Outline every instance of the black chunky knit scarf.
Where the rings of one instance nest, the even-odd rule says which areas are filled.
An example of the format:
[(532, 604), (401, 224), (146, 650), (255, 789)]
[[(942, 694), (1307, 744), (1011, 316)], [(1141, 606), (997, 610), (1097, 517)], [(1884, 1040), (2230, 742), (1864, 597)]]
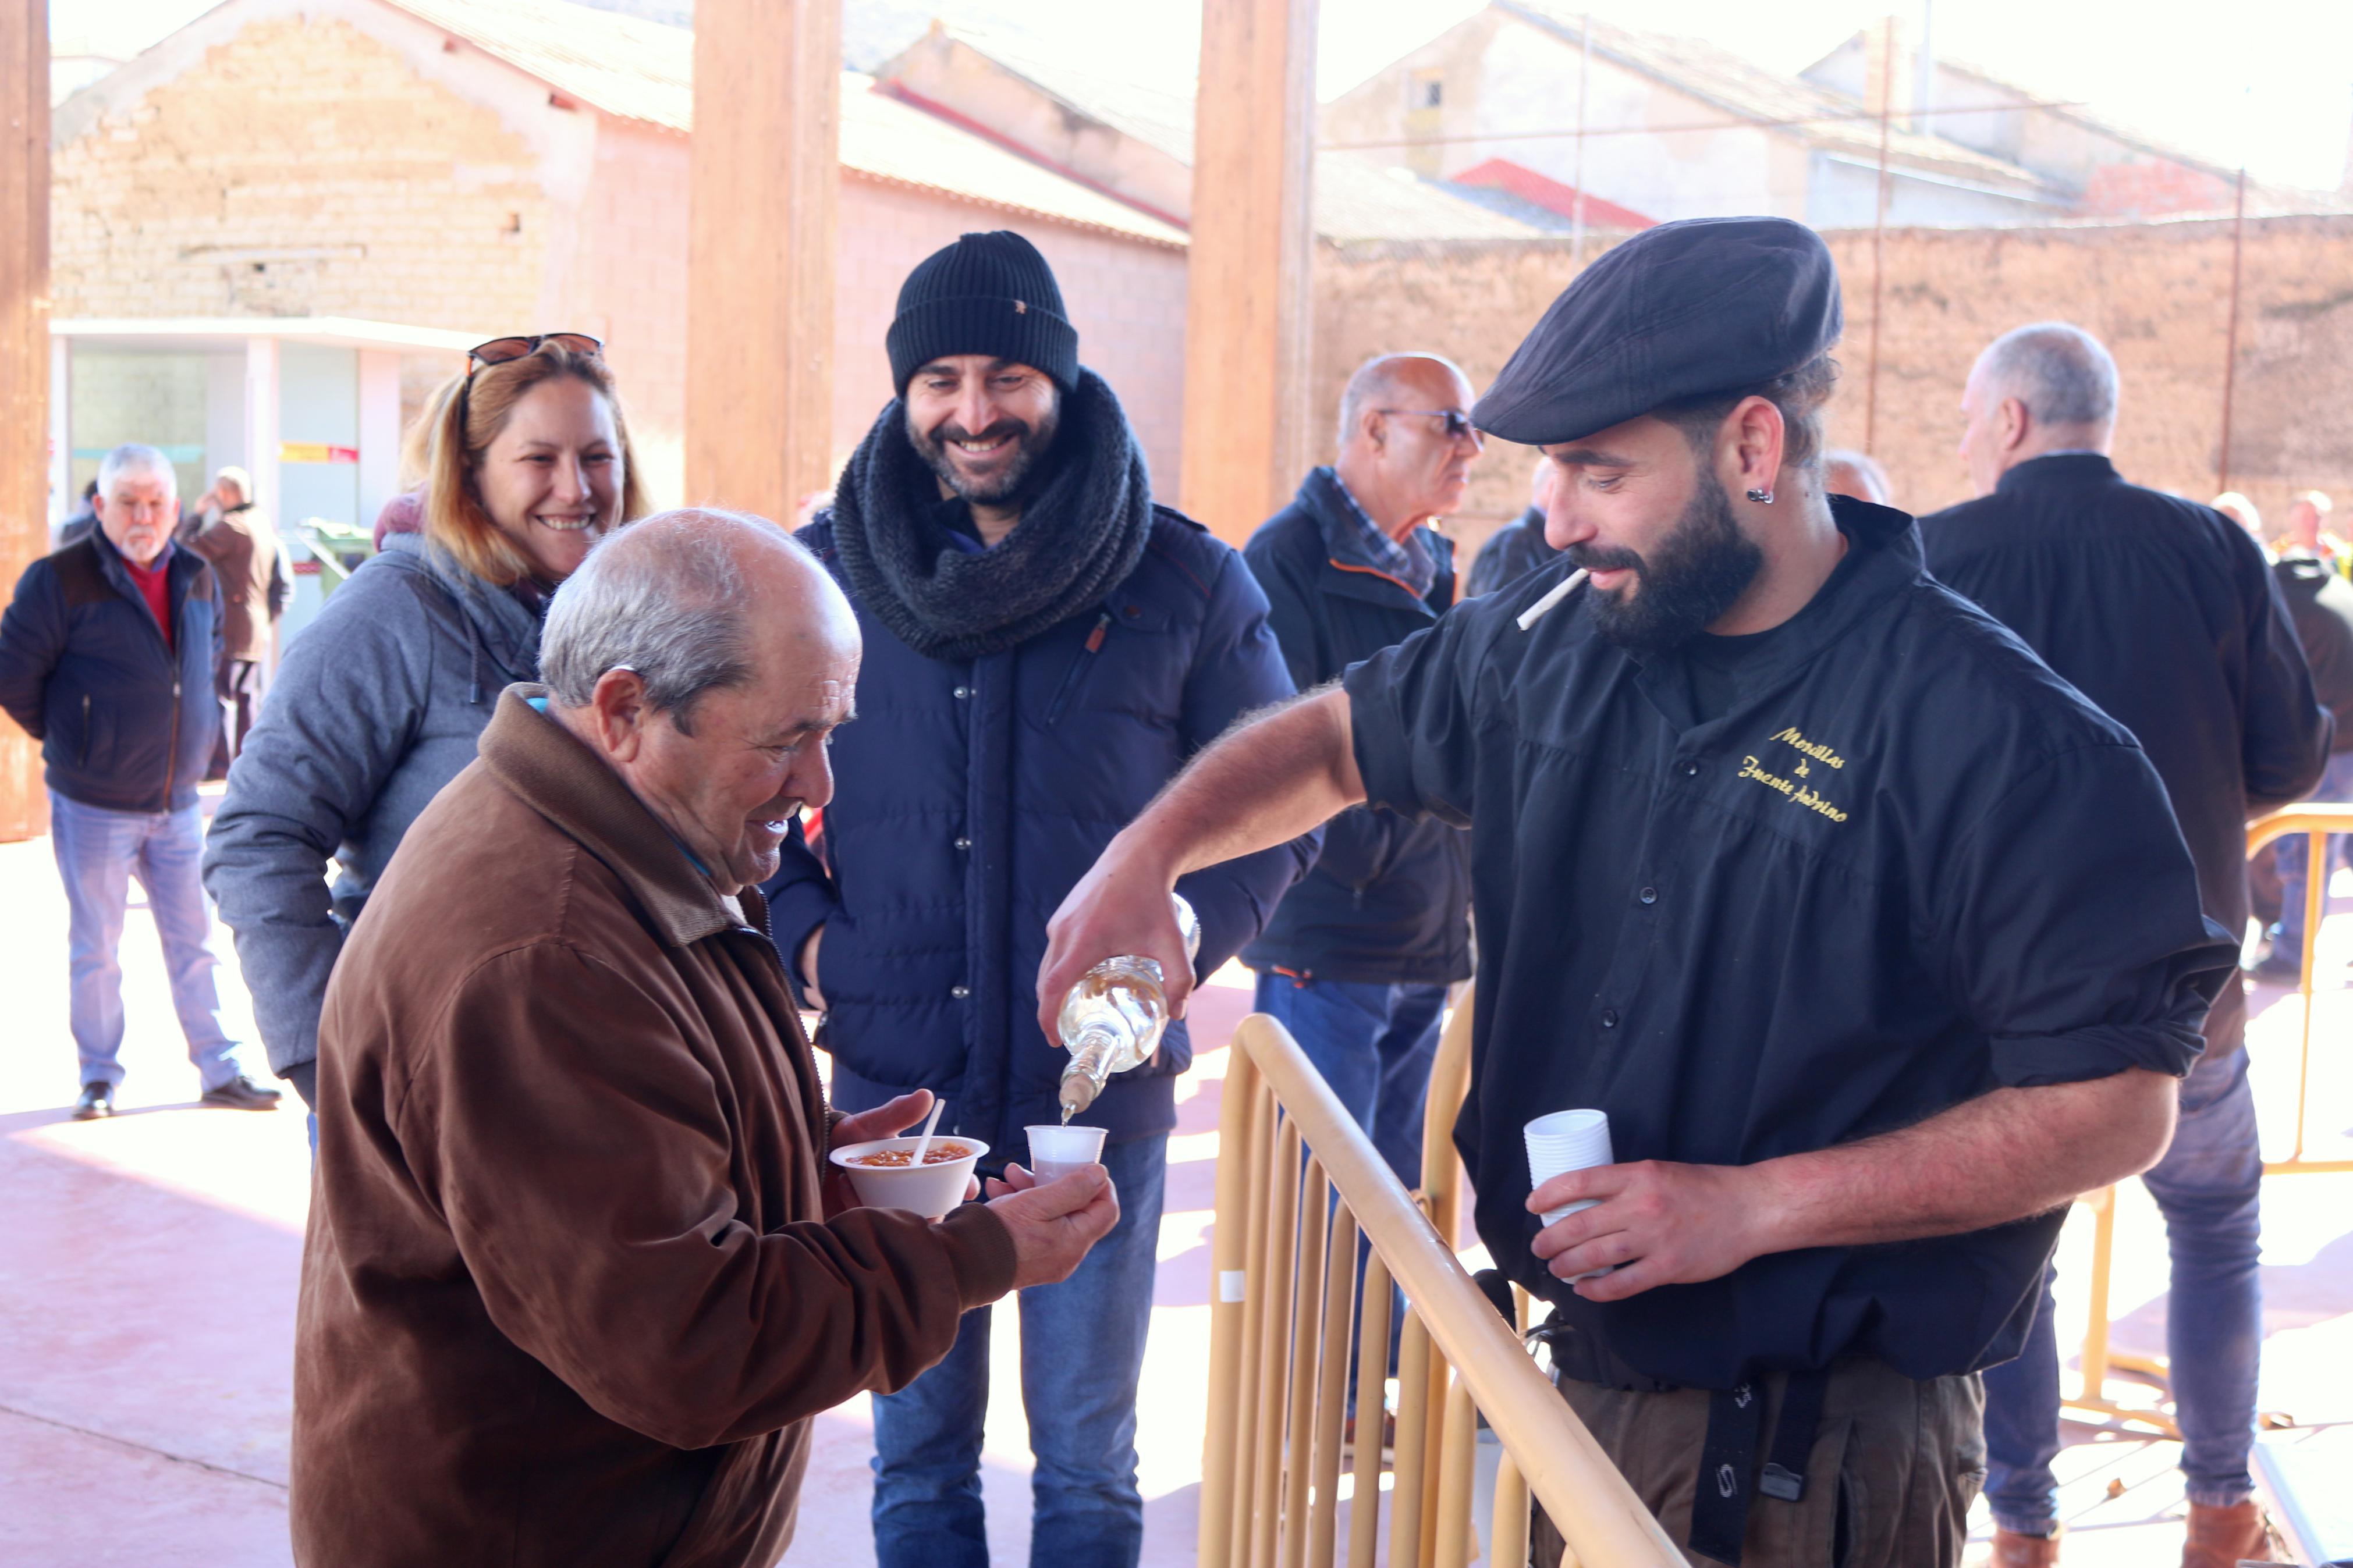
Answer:
[(962, 551), (945, 537), (936, 478), (906, 435), (904, 405), (896, 399), (885, 408), (844, 469), (832, 507), (834, 540), (849, 584), (875, 618), (921, 655), (965, 660), (1003, 651), (1096, 605), (1139, 563), (1148, 540), (1152, 509), (1146, 465), (1114, 394), (1095, 372), (1081, 369), (1077, 385), (1063, 400), (1049, 471), (1023, 506), (1018, 524), (999, 544), (979, 554)]

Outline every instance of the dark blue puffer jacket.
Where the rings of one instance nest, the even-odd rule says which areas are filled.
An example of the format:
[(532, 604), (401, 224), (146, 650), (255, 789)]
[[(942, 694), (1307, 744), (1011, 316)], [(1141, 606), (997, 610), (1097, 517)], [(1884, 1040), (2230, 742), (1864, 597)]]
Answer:
[[(823, 814), (819, 861), (795, 830), (768, 893), (774, 935), (790, 970), (809, 931), (826, 923), (818, 976), (829, 1010), (818, 1043), (833, 1054), (833, 1103), (854, 1112), (920, 1086), (946, 1099), (941, 1127), (987, 1142), (996, 1158), (1029, 1159), (1022, 1126), (1058, 1120), (1057, 1088), (1068, 1054), (1037, 1026), (1035, 990), (1050, 916), (1109, 842), (1189, 758), (1241, 715), (1293, 692), (1261, 592), (1237, 552), (1178, 513), (1157, 506), (1145, 558), (1103, 605), (1005, 652), (965, 662), (920, 656), (874, 619), (843, 578), (828, 513), (799, 533), (850, 595), (865, 644), (854, 721), (834, 734), (835, 799)], [(1201, 973), (1207, 973), (1250, 941), (1316, 851), (1313, 837), (1192, 874), (1178, 885), (1202, 920)], [(1175, 1126), (1174, 1078), (1191, 1064), (1183, 1024), (1170, 1027), (1155, 1059), (1112, 1082), (1089, 1115), (1115, 1142)]]
[(96, 530), (26, 568), (0, 626), (0, 706), (43, 745), (46, 783), (57, 793), (81, 805), (125, 812), (173, 812), (195, 805), (221, 721), (214, 673), (221, 642), (217, 583), (209, 564), (193, 552), (174, 546), (166, 570), (174, 636), (169, 644), (115, 547)]

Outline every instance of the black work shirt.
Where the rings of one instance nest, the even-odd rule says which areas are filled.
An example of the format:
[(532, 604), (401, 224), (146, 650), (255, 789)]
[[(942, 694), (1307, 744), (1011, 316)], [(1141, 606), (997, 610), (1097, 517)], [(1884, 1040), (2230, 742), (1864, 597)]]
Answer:
[(1622, 1303), (1585, 1302), (1535, 1258), (1522, 1126), (1536, 1114), (1578, 1106), (1608, 1111), (1617, 1158), (1742, 1165), (1907, 1126), (1996, 1088), (2084, 1080), (2138, 1067), (2180, 1076), (2200, 1052), (2199, 1023), (2236, 949), (2200, 916), (2195, 874), (2157, 777), (2131, 737), (2060, 680), (2007, 630), (1926, 576), (1909, 518), (1843, 498), (1831, 504), (1851, 547), (1841, 569), (1742, 674), (1733, 705), (1715, 721), (1682, 722), (1690, 688), (1677, 655), (1641, 662), (1596, 635), (1585, 590), (1523, 633), (1513, 619), (1568, 570), (1559, 562), (1466, 606), (1346, 676), (1357, 763), (1372, 802), (1471, 826), (1479, 944), (1472, 1088), (1455, 1132), (1476, 1188), (1478, 1231), (1500, 1265), (1641, 1373), (1679, 1385), (1725, 1387), (1762, 1369), (1823, 1366), (1849, 1349), (1870, 1352), (1915, 1379), (1963, 1372), (2014, 1356), (2063, 1213), (1962, 1236), (1878, 1247), (1811, 1248), (1761, 1257), (1717, 1281), (1657, 1288)]

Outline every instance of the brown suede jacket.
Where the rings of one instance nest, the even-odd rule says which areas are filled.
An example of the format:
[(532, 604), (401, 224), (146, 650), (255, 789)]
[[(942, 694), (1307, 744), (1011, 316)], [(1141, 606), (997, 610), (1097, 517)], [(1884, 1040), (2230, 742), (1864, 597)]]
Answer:
[(864, 1207), (825, 1219), (819, 1181), (829, 1114), (754, 889), (737, 921), (673, 840), (601, 759), (528, 703), (538, 687), (505, 690), (472, 763), (412, 826), (334, 967), (320, 1035), (320, 1140), (298, 1318), (291, 1510), (296, 1559), (319, 1568), (601, 1565), (766, 1568), (788, 1543), (812, 1415), (862, 1390), (897, 1390), (946, 1354), (963, 1311), (1010, 1289), (1015, 1255), (1001, 1221), (975, 1205), (942, 1223)]

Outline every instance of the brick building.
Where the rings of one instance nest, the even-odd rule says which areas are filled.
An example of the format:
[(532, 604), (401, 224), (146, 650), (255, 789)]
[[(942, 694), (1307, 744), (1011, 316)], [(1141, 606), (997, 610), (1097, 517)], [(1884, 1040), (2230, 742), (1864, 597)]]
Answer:
[[(55, 110), (52, 200), (55, 313), (59, 318), (344, 317), (480, 332), (572, 328), (606, 339), (656, 496), (681, 497), (691, 34), (555, 0), (229, 0), (64, 101)], [(925, 254), (973, 227), (1018, 227), (1039, 244), (1059, 273), (1088, 361), (1122, 391), (1155, 471), (1172, 486), (1177, 468), (1185, 297), (1184, 232), (974, 133), (873, 90), (871, 78), (844, 73), (833, 451), (844, 456), (892, 394), (881, 345), (901, 279)], [(77, 382), (153, 382), (154, 371), (119, 355), (93, 358)], [(415, 408), (449, 362), (425, 355), (404, 362), (403, 403)], [(205, 454), (214, 467), (243, 454)]]

